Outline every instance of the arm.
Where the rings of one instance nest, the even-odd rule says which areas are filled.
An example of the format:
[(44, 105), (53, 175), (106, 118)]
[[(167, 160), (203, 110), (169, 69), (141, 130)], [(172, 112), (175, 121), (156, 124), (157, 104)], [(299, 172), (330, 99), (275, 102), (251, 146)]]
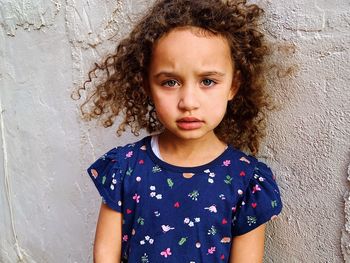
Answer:
[(229, 263), (239, 263), (243, 262), (250, 263), (259, 263), (263, 262), (264, 250), (265, 226), (264, 224), (247, 233), (233, 238)]
[(122, 225), (122, 213), (117, 212), (108, 207), (107, 205), (102, 203), (100, 209), (96, 230), (93, 255), (94, 255), (94, 263), (120, 263), (121, 261)]

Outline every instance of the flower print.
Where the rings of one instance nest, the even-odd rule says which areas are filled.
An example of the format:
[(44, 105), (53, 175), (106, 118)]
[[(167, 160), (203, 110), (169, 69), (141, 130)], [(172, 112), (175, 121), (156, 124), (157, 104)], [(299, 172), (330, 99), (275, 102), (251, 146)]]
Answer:
[(156, 196), (156, 192), (151, 192), (150, 195), (151, 197), (155, 197)]
[(153, 173), (161, 172), (162, 171), (160, 167), (157, 165), (153, 167), (152, 170)]
[(139, 176), (137, 176), (136, 179), (137, 182), (140, 182), (141, 181), (141, 177)]
[(193, 227), (194, 225), (193, 221), (190, 221), (188, 225), (188, 226)]
[(226, 160), (224, 161), (223, 162), (223, 166), (227, 166), (226, 167), (230, 165), (231, 163), (231, 161), (230, 160)]
[(172, 249), (168, 248), (166, 249), (160, 253), (160, 254), (166, 258), (171, 255), (172, 255), (171, 250)]
[(253, 216), (247, 216), (247, 223), (250, 227), (252, 224), (256, 224), (257, 218)]
[(250, 162), (247, 158), (243, 157), (242, 156), (239, 160), (243, 162), (245, 162), (249, 164), (250, 164)]
[(133, 195), (133, 200), (137, 201), (135, 202), (138, 203), (139, 203), (140, 195), (139, 196), (136, 192), (134, 196)]
[(252, 208), (256, 209), (255, 208), (257, 207), (257, 203), (253, 203), (251, 204)]
[(223, 218), (221, 223), (224, 225), (228, 223), (229, 222), (225, 219), (227, 218)]
[(149, 263), (148, 256), (145, 252), (144, 254), (141, 258), (141, 263)]
[(140, 159), (138, 163), (142, 165), (143, 163), (144, 165), (144, 160), (142, 158), (141, 161)]
[(115, 189), (115, 184), (116, 186), (117, 180), (113, 177), (115, 177), (115, 173), (113, 173), (112, 178), (113, 178), (110, 186), (110, 189), (113, 190)]
[(199, 193), (198, 190), (193, 190), (192, 192), (187, 195), (193, 200), (196, 201), (198, 200)]
[(190, 220), (189, 218), (185, 218), (184, 221), (185, 224), (187, 224), (191, 221)]
[(216, 227), (212, 225), (210, 229), (209, 229), (207, 234), (210, 235), (215, 235), (217, 232), (216, 228), (214, 228)]
[(180, 203), (178, 202), (177, 201), (174, 205), (175, 208), (179, 208), (180, 207)]
[(212, 205), (209, 207), (205, 207), (204, 209), (208, 210), (213, 213), (217, 213), (216, 205)]
[(208, 251), (207, 256), (209, 254), (213, 254), (215, 252), (216, 248), (217, 247), (212, 247), (208, 249)]
[(219, 197), (221, 200), (225, 200), (226, 198), (224, 194), (220, 194)]
[(196, 242), (195, 246), (197, 247), (195, 248), (200, 248), (201, 247), (201, 243), (200, 242)]
[(156, 197), (156, 199), (162, 199), (162, 195), (161, 194), (157, 194)]
[(200, 218), (198, 217), (194, 219), (196, 223), (200, 222)]
[(261, 182), (265, 181), (265, 178), (261, 177), (259, 177), (259, 181)]
[(212, 184), (214, 183), (214, 180), (212, 178), (208, 178), (208, 182)]
[(165, 233), (176, 228), (172, 227), (168, 226), (170, 225), (162, 225), (161, 227), (163, 231), (163, 233)]
[(131, 158), (133, 154), (133, 151), (129, 151), (126, 155), (126, 158)]
[(221, 254), (220, 259), (223, 260), (225, 259), (225, 255), (223, 254)]
[(238, 189), (237, 193), (240, 195), (244, 194), (243, 193), (243, 190), (239, 189)]
[(253, 188), (252, 192), (253, 194), (258, 191), (261, 191), (261, 187), (260, 189), (259, 185), (256, 184)]
[(232, 206), (232, 211), (235, 212), (236, 212), (236, 206), (234, 206), (233, 208)]
[(122, 239), (124, 239), (122, 240), (126, 242), (128, 239), (128, 235), (124, 235)]
[(146, 244), (146, 240), (149, 244), (153, 244), (154, 240), (149, 236), (147, 236), (149, 235), (145, 236), (143, 240), (140, 241), (141, 246), (142, 245)]
[(150, 190), (155, 191), (156, 190), (155, 186), (150, 186)]

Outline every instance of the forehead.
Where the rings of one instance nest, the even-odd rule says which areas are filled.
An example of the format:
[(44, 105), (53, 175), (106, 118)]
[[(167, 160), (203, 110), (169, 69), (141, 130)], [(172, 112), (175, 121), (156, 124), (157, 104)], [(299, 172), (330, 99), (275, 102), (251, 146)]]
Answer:
[(221, 67), (232, 66), (230, 47), (226, 38), (220, 35), (215, 35), (210, 32), (200, 28), (190, 27), (185, 27), (181, 28), (175, 28), (162, 37), (154, 44), (152, 58), (152, 64), (171, 64), (174, 68), (176, 63), (181, 64), (196, 64), (199, 66), (216, 66)]

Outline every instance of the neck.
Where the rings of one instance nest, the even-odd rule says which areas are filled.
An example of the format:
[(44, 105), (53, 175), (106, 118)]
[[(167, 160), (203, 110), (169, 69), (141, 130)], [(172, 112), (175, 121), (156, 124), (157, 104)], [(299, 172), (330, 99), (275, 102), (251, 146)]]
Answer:
[(159, 150), (162, 157), (166, 162), (181, 166), (194, 166), (201, 165), (213, 160), (223, 152), (227, 145), (218, 139), (214, 132), (210, 133), (203, 137), (198, 139), (185, 139), (179, 138), (166, 131), (159, 135)]

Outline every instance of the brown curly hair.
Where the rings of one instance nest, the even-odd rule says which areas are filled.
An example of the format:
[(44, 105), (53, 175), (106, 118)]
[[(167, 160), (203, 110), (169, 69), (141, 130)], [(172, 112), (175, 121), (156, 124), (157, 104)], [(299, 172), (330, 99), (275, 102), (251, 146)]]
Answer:
[[(158, 121), (155, 109), (148, 95), (147, 86), (148, 69), (152, 55), (152, 49), (155, 42), (161, 37), (176, 27), (199, 27), (212, 34), (224, 36), (229, 42), (234, 69), (239, 76), (239, 87), (234, 99), (228, 102), (226, 113), (221, 123), (214, 131), (218, 138), (232, 145), (237, 149), (248, 150), (254, 155), (258, 152), (260, 140), (265, 136), (266, 120), (265, 109), (269, 108), (270, 103), (265, 90), (264, 65), (265, 58), (269, 51), (268, 47), (264, 40), (264, 36), (258, 29), (258, 19), (263, 12), (261, 8), (254, 4), (247, 4), (245, 0), (158, 0), (153, 6), (134, 27), (129, 36), (120, 41), (115, 53), (107, 57), (100, 65), (96, 63), (94, 68), (89, 72), (87, 81), (78, 90), (79, 100), (81, 97), (80, 92), (86, 89), (87, 84), (94, 84), (95, 88), (80, 107), (84, 119), (101, 118), (104, 127), (112, 126), (117, 115), (123, 115), (123, 119), (117, 130), (118, 135), (125, 131), (126, 125), (130, 127), (133, 134), (138, 136), (140, 129), (146, 129), (150, 134), (162, 130), (162, 124)], [(87, 112), (83, 108), (88, 108)]]

